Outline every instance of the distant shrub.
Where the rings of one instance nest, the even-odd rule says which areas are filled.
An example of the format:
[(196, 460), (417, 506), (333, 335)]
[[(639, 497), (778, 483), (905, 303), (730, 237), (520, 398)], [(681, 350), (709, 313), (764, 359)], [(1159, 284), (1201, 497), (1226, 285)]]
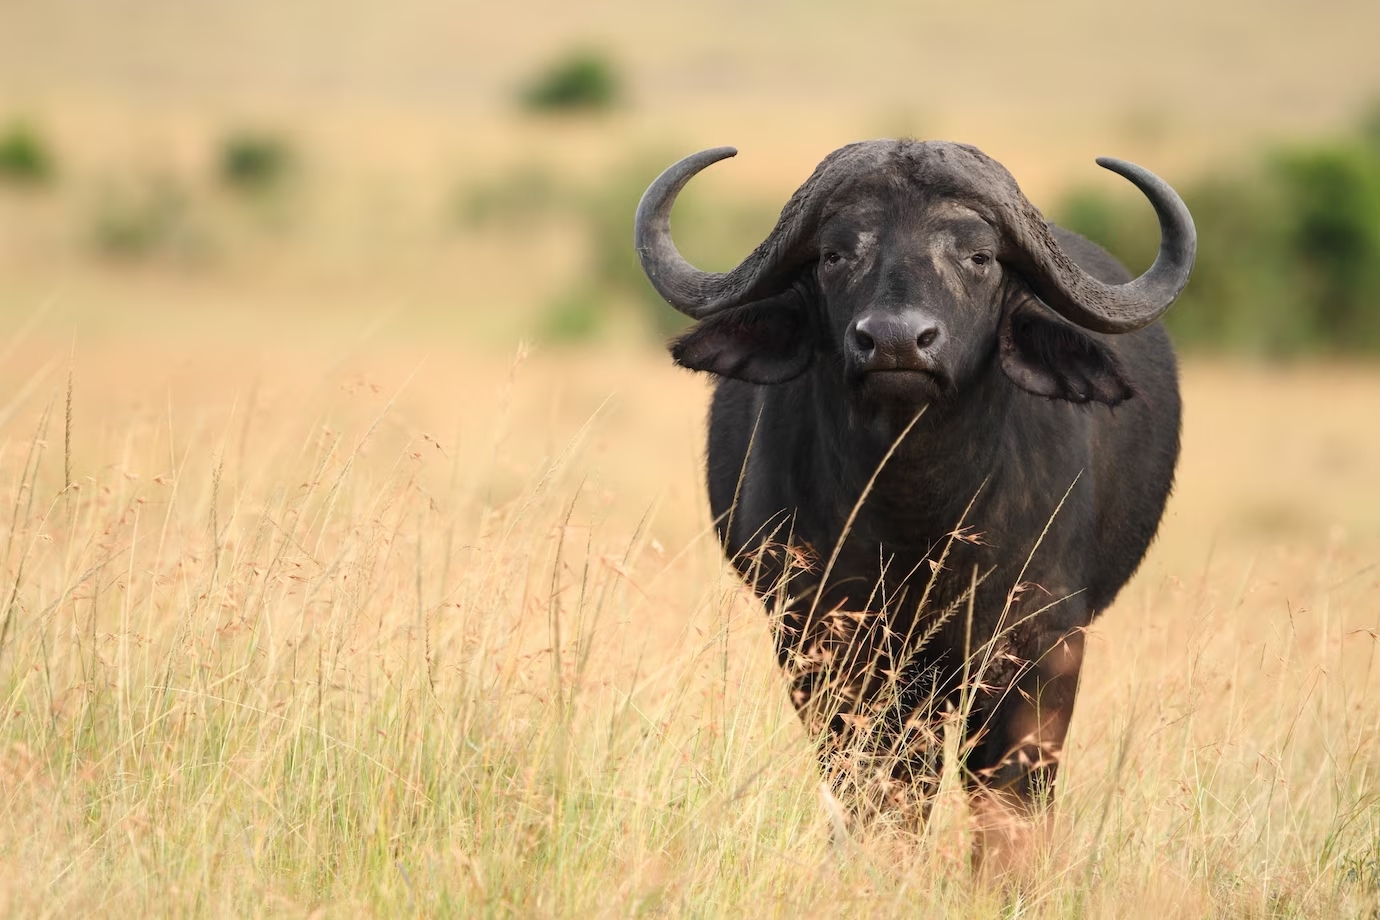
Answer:
[(542, 112), (590, 112), (606, 110), (617, 104), (623, 96), (621, 81), (613, 65), (604, 55), (592, 50), (580, 50), (571, 53), (551, 64), (533, 79), (520, 95), (520, 100), (526, 109)]
[(91, 233), (92, 245), (102, 255), (113, 258), (132, 260), (159, 254), (180, 257), (195, 256), (203, 251), (205, 241), (192, 219), (191, 199), (179, 182), (169, 176), (155, 175), (109, 184), (103, 188), (97, 200)]
[[(1313, 352), (1380, 352), (1380, 124), (1374, 116), (1352, 135), (1321, 142), (1291, 145), (1272, 150), (1253, 165), (1214, 172), (1179, 189), (1198, 228), (1198, 257), (1191, 282), (1164, 320), (1178, 342), (1186, 346), (1273, 355)], [(1137, 271), (1152, 262), (1159, 240), (1152, 210), (1133, 193), (1110, 194), (1080, 188), (1069, 195), (1055, 213), (1056, 221), (1100, 243)]]
[(224, 186), (238, 193), (261, 194), (279, 189), (283, 186), (296, 165), (294, 153), (289, 143), (283, 137), (260, 131), (238, 131), (228, 135), (221, 141), (217, 169), (219, 179)]
[(1350, 143), (1327, 147), (1286, 151), (1270, 164), (1270, 174), (1281, 189), (1284, 252), (1293, 266), (1300, 298), (1310, 305), (1324, 345), (1348, 349), (1380, 349), (1380, 148)]
[(13, 122), (0, 133), (0, 181), (15, 185), (35, 186), (44, 184), (52, 180), (56, 171), (55, 158), (50, 146), (33, 126), (24, 122)]
[(603, 331), (605, 324), (605, 307), (599, 291), (585, 288), (576, 288), (567, 292), (556, 300), (547, 311), (541, 331), (541, 339), (554, 342), (584, 342), (595, 338)]

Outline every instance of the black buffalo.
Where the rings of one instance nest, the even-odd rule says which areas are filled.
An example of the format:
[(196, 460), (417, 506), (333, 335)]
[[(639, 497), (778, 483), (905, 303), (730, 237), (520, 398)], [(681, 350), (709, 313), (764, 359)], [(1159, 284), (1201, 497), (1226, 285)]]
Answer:
[(825, 773), (856, 807), (922, 815), (934, 780), (944, 719), (962, 724), (963, 767), (978, 818), (977, 854), (1010, 858), (1053, 783), (1074, 700), (1083, 652), (1083, 630), (1131, 578), (1155, 533), (1171, 486), (1179, 450), (1180, 406), (1175, 355), (1158, 319), (1186, 285), (1196, 249), (1192, 218), (1172, 188), (1139, 166), (1106, 158), (1098, 163), (1135, 183), (1158, 213), (1162, 238), (1158, 259), (1139, 279), (1097, 245), (1046, 222), (1002, 166), (969, 145), (883, 140), (852, 144), (829, 155), (787, 203), (773, 232), (734, 270), (720, 274), (696, 270), (670, 240), (669, 216), (677, 194), (695, 173), (737, 151), (720, 147), (682, 159), (651, 184), (637, 210), (636, 247), (650, 282), (673, 307), (700, 321), (670, 346), (677, 364), (715, 375), (707, 459), (710, 503), (728, 559), (772, 609), (776, 649), (800, 715), (819, 738)]

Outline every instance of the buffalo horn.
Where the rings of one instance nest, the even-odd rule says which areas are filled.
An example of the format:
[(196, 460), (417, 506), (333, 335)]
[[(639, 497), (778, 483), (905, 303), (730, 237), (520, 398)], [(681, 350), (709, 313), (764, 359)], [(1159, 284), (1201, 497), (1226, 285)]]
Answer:
[(688, 156), (664, 171), (645, 192), (635, 214), (634, 243), (644, 272), (657, 292), (672, 306), (696, 320), (732, 307), (778, 294), (790, 284), (797, 269), (814, 256), (813, 229), (818, 220), (822, 199), (817, 190), (836, 179), (835, 168), (841, 166), (847, 172), (847, 159), (863, 145), (850, 145), (830, 155), (787, 203), (773, 231), (743, 262), (727, 273), (707, 272), (695, 268), (680, 254), (670, 235), (669, 217), (678, 194), (691, 178), (709, 165), (737, 154), (733, 147), (712, 148)]
[(1144, 168), (1119, 159), (1101, 157), (1097, 164), (1130, 180), (1148, 197), (1158, 216), (1161, 238), (1158, 255), (1150, 269), (1134, 280), (1123, 284), (1104, 284), (1081, 269), (1060, 249), (1037, 211), (1027, 205), (1026, 219), (1018, 222), (1025, 238), (1017, 243), (1027, 279), (1044, 302), (1073, 323), (1093, 331), (1114, 334), (1138, 330), (1155, 321), (1168, 309), (1186, 285), (1195, 259), (1196, 233), (1192, 217), (1181, 199), (1168, 184)]

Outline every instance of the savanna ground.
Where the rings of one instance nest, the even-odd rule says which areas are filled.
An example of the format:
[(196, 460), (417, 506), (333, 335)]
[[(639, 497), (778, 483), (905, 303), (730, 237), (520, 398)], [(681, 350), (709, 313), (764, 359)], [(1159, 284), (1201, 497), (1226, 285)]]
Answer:
[(1167, 520), (1145, 567), (1094, 629), (1061, 785), (1055, 845), (1040, 881), (1013, 897), (971, 885), (962, 791), (950, 776), (922, 839), (873, 834), (834, 844), (811, 749), (785, 697), (760, 609), (725, 571), (707, 527), (698, 471), (705, 387), (652, 352), (616, 348), (497, 357), (450, 344), (379, 342), (364, 328), (311, 346), (110, 339), (73, 345), (41, 330), (9, 330), (3, 384), (5, 639), (0, 659), (0, 900), (7, 915), (257, 914), (742, 915), (829, 915), (1360, 916), (1380, 905), (1376, 637), (1380, 622), (1380, 432), (1366, 419), (1380, 402), (1380, 373), (1367, 369), (1187, 366), (1185, 457)]
[[(706, 384), (670, 367), (630, 305), (591, 342), (520, 347), (591, 257), (567, 218), (476, 229), (456, 219), (457, 201), (532, 167), (580, 189), (695, 147), (735, 142), (744, 155), (703, 178), (708, 202), (749, 201), (752, 213), (688, 228), (692, 258), (730, 260), (825, 151), (859, 137), (912, 132), (975, 142), (1007, 164), (1042, 206), (1104, 152), (1141, 160), (1175, 182), (1209, 159), (1231, 161), (1271, 134), (1325, 130), (1350, 117), (1380, 83), (1374, 3), (1339, 2), (1325, 18), (1301, 4), (1163, 3), (1149, 19), (1134, 5), (979, 6), (859, 5), (845, 25), (822, 6), (789, 20), (776, 3), (646, 13), (635, 3), (509, 5), (478, 16), (444, 5), (206, 5), (120, 0), (102, 14), (66, 0), (3, 9), (0, 102), (43, 123), (63, 153), (56, 187), (0, 195), (0, 913), (11, 915), (973, 916), (1374, 916), (1380, 909), (1380, 674), (1380, 368), (1187, 360), (1183, 465), (1161, 534), (1140, 572), (1094, 628), (1061, 779), (1053, 843), (1034, 879), (1013, 891), (974, 886), (960, 777), (947, 776), (924, 834), (835, 835), (811, 751), (776, 670), (763, 612), (725, 569), (711, 535), (700, 476)], [(537, 121), (511, 111), (511, 90), (543, 55), (600, 36), (631, 74), (632, 104), (596, 120)], [(207, 172), (219, 131), (264, 123), (294, 142), (300, 171), (278, 199), (236, 201)], [(148, 248), (111, 256), (98, 239), (132, 214)], [(1126, 52), (1128, 33), (1147, 48), (1145, 62)]]

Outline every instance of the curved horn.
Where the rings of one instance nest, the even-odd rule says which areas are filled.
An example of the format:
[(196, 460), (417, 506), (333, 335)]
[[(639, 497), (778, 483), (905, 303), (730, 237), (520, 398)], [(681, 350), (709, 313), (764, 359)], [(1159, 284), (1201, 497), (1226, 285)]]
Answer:
[(1130, 180), (1148, 197), (1158, 216), (1161, 238), (1158, 256), (1149, 270), (1131, 282), (1114, 286), (1099, 281), (1079, 268), (1058, 246), (1034, 207), (1027, 208), (1027, 229), (1032, 231), (1034, 245), (1022, 245), (1023, 254), (1032, 261), (1027, 278), (1043, 301), (1066, 318), (1087, 329), (1104, 333), (1125, 333), (1145, 327), (1160, 317), (1181, 293), (1189, 278), (1196, 254), (1196, 231), (1192, 217), (1180, 197), (1169, 185), (1144, 168), (1117, 158), (1099, 157), (1097, 164)]
[(815, 187), (825, 168), (838, 157), (832, 154), (788, 202), (771, 234), (733, 270), (723, 273), (700, 271), (683, 258), (671, 238), (669, 220), (677, 195), (689, 180), (709, 165), (737, 154), (734, 147), (717, 147), (691, 154), (664, 171), (645, 192), (636, 211), (634, 241), (642, 268), (654, 288), (671, 306), (697, 320), (728, 308), (778, 293), (789, 283), (790, 273), (809, 258), (809, 229), (817, 217)]
[(724, 274), (697, 270), (680, 254), (671, 237), (669, 223), (671, 210), (679, 193), (692, 177), (713, 163), (737, 155), (737, 148), (725, 146), (704, 150), (684, 158), (661, 173), (648, 188), (640, 200), (635, 216), (634, 243), (642, 267), (649, 281), (661, 296), (676, 309), (697, 319), (709, 313), (705, 308), (717, 299), (724, 282)]

